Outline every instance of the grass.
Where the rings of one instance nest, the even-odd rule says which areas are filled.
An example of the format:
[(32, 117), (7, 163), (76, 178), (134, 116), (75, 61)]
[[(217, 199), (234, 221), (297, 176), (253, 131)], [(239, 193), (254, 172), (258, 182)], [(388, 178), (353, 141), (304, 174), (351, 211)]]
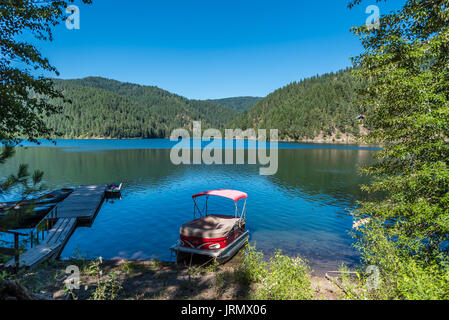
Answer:
[(141, 273), (151, 270), (157, 269), (157, 268), (154, 262), (149, 266), (147, 266), (141, 263), (139, 263), (135, 261), (128, 261), (121, 266), (121, 270), (122, 272), (134, 274), (135, 273)]
[(121, 285), (117, 279), (117, 274), (114, 272), (110, 272), (105, 276), (101, 268), (102, 261), (103, 263), (101, 256), (99, 258), (91, 262), (87, 269), (89, 275), (94, 278), (96, 283), (95, 288), (90, 298), (92, 300), (115, 300), (118, 296), (119, 293), (122, 288)]
[(251, 286), (249, 297), (250, 299), (277, 300), (309, 300), (314, 298), (311, 286), (310, 269), (305, 260), (299, 257), (293, 258), (282, 254), (279, 250), (265, 262), (262, 252), (257, 251), (252, 245), (247, 245), (244, 259), (242, 263), (234, 272), (234, 276), (235, 280), (243, 285)]

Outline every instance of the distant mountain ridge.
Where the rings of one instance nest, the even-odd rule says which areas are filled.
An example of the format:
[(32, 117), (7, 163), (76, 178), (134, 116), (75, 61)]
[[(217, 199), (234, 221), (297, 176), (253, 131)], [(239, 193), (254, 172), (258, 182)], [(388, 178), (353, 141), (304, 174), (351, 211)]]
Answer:
[(47, 120), (49, 125), (62, 133), (64, 138), (86, 138), (90, 137), (115, 138), (167, 138), (175, 128), (192, 129), (192, 121), (201, 121), (203, 129), (212, 127), (217, 129), (232, 128), (279, 129), (279, 139), (289, 141), (332, 142), (353, 142), (355, 137), (364, 129), (357, 119), (357, 115), (364, 112), (358, 108), (356, 91), (362, 85), (355, 80), (351, 68), (305, 79), (285, 86), (275, 91), (264, 98), (254, 97), (240, 97), (205, 100), (191, 100), (154, 86), (145, 86), (97, 77), (89, 77), (81, 79), (66, 80), (54, 79), (55, 87), (61, 90), (73, 103), (64, 105), (63, 114), (50, 116)]
[(237, 116), (237, 112), (232, 108), (201, 100), (191, 100), (164, 90), (154, 86), (145, 86), (97, 77), (89, 77), (81, 79), (66, 80), (54, 79), (55, 87), (63, 91), (64, 95), (71, 100), (72, 104), (64, 104), (63, 113), (59, 115), (54, 115), (47, 119), (48, 123), (66, 137), (74, 138), (85, 137), (140, 138), (168, 138), (173, 129), (180, 128), (191, 129), (192, 120), (202, 121), (202, 128), (214, 127), (220, 129)]
[(242, 113), (243, 112), (249, 109), (254, 106), (257, 102), (264, 98), (261, 97), (244, 96), (240, 97), (236, 97), (217, 99), (212, 99), (206, 100), (220, 105), (224, 105), (232, 108), (238, 112)]

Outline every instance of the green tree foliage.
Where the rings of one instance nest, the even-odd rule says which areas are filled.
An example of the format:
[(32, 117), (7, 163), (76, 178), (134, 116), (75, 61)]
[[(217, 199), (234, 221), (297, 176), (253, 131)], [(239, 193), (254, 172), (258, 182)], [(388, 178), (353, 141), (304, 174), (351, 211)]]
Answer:
[(298, 140), (305, 138), (313, 138), (321, 133), (328, 135), (335, 133), (337, 129), (341, 132), (356, 135), (360, 131), (356, 118), (359, 111), (356, 101), (356, 90), (360, 85), (354, 78), (349, 70), (344, 70), (336, 73), (330, 73), (306, 79), (299, 82), (295, 82), (275, 91), (260, 101), (253, 107), (231, 123), (230, 127), (235, 127), (244, 129), (253, 128), (279, 129), (279, 138), (287, 138)]
[[(0, 141), (2, 145), (0, 152), (0, 165), (13, 156), (14, 152), (13, 147), (23, 138), (33, 141), (38, 137), (49, 137), (55, 134), (54, 130), (45, 124), (45, 118), (61, 110), (54, 101), (66, 101), (61, 93), (53, 87), (53, 83), (50, 79), (34, 76), (38, 71), (44, 72), (57, 73), (57, 71), (39, 51), (35, 46), (22, 40), (24, 34), (37, 40), (46, 41), (52, 41), (52, 27), (66, 19), (65, 10), (67, 6), (67, 1), (19, 0), (5, 0), (0, 2)], [(5, 192), (14, 185), (22, 185), (24, 198), (33, 192), (42, 179), (43, 172), (37, 170), (30, 176), (27, 165), (21, 164), (16, 175), (11, 175), (4, 180), (0, 181), (0, 194)], [(84, 3), (91, 3), (91, 0), (83, 0)]]
[[(368, 84), (362, 94), (367, 121), (372, 130), (367, 138), (367, 142), (379, 142), (384, 144), (383, 150), (377, 154), (377, 164), (363, 168), (364, 173), (373, 176), (373, 183), (363, 188), (372, 194), (383, 195), (378, 201), (364, 201), (356, 214), (363, 217), (369, 216), (368, 222), (360, 232), (358, 245), (367, 264), (376, 264), (382, 271), (382, 298), (449, 298), (449, 271), (448, 267), (449, 233), (449, 30), (449, 13), (448, 2), (443, 0), (408, 0), (401, 9), (382, 16), (379, 29), (369, 29), (365, 26), (354, 28), (355, 34), (360, 35), (365, 51), (353, 60), (359, 68), (357, 74)], [(350, 5), (362, 2), (357, 0)]]
[(212, 99), (207, 101), (209, 101), (218, 104), (227, 106), (232, 108), (240, 113), (250, 109), (252, 107), (259, 101), (263, 98), (257, 97), (253, 97), (247, 96), (245, 97), (235, 97), (219, 99)]
[(202, 121), (202, 128), (212, 127), (221, 128), (238, 114), (235, 110), (225, 106), (220, 106), (208, 101), (190, 100), (163, 90), (153, 86), (144, 86), (96, 77), (83, 78), (85, 79), (67, 80), (54, 80), (55, 87), (62, 91), (65, 97), (70, 99), (72, 103), (65, 103), (61, 114), (56, 114), (46, 119), (46, 123), (55, 130), (62, 133), (66, 137), (101, 137), (124, 138), (168, 138), (173, 129), (180, 128), (191, 129), (192, 121)]
[[(47, 98), (63, 98), (60, 92), (54, 89), (51, 80), (40, 77), (35, 77), (37, 70), (57, 73), (56, 69), (41, 54), (35, 46), (22, 40), (22, 35), (27, 34), (38, 40), (52, 40), (52, 32), (51, 28), (65, 19), (65, 10), (67, 2), (61, 1), (14, 0), (5, 0), (0, 3), (0, 119), (0, 139), (12, 141), (24, 137), (32, 141), (38, 136), (48, 137), (54, 133), (45, 123), (43, 118), (59, 111), (58, 106), (49, 102)], [(90, 0), (82, 0), (86, 3), (90, 3)]]
[(4, 182), (0, 183), (0, 195), (5, 192), (9, 190), (12, 186), (18, 186), (21, 190), (22, 195), (22, 199), (26, 199), (30, 195), (42, 190), (42, 185), (40, 185), (43, 177), (43, 172), (39, 170), (34, 171), (31, 176), (28, 170), (28, 165), (24, 164), (20, 164), (17, 175), (10, 174), (12, 175), (8, 176)]
[[(202, 120), (202, 128), (275, 128), (279, 129), (281, 138), (299, 139), (304, 138), (313, 138), (321, 133), (328, 135), (338, 132), (354, 135), (359, 134), (359, 124), (356, 118), (361, 111), (356, 102), (356, 91), (360, 86), (348, 69), (307, 79), (297, 83), (293, 83), (272, 93), (266, 98), (242, 97), (213, 100), (190, 100), (163, 90), (153, 86), (144, 86), (96, 77), (72, 80), (54, 80), (55, 85), (72, 103), (65, 103), (62, 114), (50, 116), (46, 121), (53, 129), (62, 133), (65, 138), (82, 137), (145, 138), (167, 138), (175, 127), (191, 129), (192, 120)], [(238, 111), (248, 107), (258, 101), (251, 109), (239, 115)]]

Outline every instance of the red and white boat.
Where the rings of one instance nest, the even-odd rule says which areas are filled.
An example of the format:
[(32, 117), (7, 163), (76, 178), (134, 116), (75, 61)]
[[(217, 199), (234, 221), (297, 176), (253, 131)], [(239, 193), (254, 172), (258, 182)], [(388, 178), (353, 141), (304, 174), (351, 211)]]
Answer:
[[(182, 225), (180, 229), (180, 240), (170, 249), (178, 254), (187, 253), (203, 255), (222, 260), (226, 260), (230, 258), (245, 244), (249, 237), (249, 231), (245, 229), (245, 217), (247, 194), (241, 191), (225, 189), (220, 189), (201, 192), (192, 196), (194, 203), (194, 219), (198, 213), (199, 217)], [(207, 203), (209, 196), (216, 196), (230, 199), (234, 201), (234, 214), (208, 214)], [(206, 197), (205, 202), (205, 206), (202, 213), (196, 201), (197, 197)], [(239, 211), (239, 201), (243, 200), (243, 205)]]

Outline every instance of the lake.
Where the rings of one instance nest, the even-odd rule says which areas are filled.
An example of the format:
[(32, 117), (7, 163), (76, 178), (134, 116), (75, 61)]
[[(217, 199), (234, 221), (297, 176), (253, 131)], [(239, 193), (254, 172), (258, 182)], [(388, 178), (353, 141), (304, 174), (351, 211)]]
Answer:
[[(273, 176), (259, 176), (259, 165), (173, 165), (170, 160), (170, 149), (174, 142), (162, 139), (148, 140), (57, 140), (56, 146), (46, 142), (36, 147), (17, 148), (16, 155), (1, 167), (1, 178), (16, 171), (19, 163), (28, 163), (31, 169), (39, 169), (45, 171), (44, 182), (48, 189), (53, 189), (84, 184), (125, 183), (121, 200), (105, 201), (91, 227), (82, 227), (77, 229), (62, 252), (62, 258), (68, 258), (78, 253), (87, 258), (102, 257), (106, 259), (117, 258), (144, 259), (154, 258), (170, 260), (169, 248), (179, 238), (179, 226), (193, 217), (193, 202), (191, 196), (198, 192), (211, 189), (228, 188), (244, 191), (248, 194), (247, 211), (247, 227), (250, 231), (251, 241), (259, 249), (268, 254), (279, 248), (288, 255), (300, 255), (308, 260), (316, 272), (336, 269), (341, 262), (350, 265), (358, 264), (359, 256), (352, 246), (353, 240), (348, 233), (351, 229), (353, 221), (350, 212), (364, 195), (359, 189), (359, 184), (367, 182), (366, 178), (359, 176), (357, 170), (359, 166), (370, 162), (377, 148), (340, 145), (279, 143), (279, 171)], [(218, 212), (233, 212), (232, 200), (222, 201), (218, 199), (210, 204)], [(10, 194), (5, 200), (14, 199), (16, 195)]]

